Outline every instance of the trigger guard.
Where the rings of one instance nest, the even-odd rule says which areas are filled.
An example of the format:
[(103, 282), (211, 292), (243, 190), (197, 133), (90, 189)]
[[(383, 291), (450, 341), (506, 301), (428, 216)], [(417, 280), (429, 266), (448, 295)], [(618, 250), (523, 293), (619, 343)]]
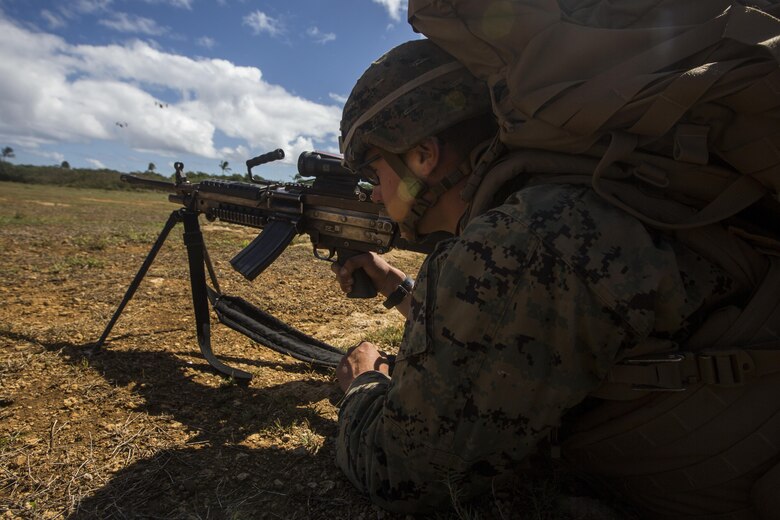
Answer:
[(316, 258), (322, 260), (332, 262), (337, 262), (333, 258), (335, 255), (335, 250), (331, 248), (327, 250), (329, 253), (327, 257), (323, 256), (320, 252), (320, 250), (315, 244), (313, 247), (313, 253)]

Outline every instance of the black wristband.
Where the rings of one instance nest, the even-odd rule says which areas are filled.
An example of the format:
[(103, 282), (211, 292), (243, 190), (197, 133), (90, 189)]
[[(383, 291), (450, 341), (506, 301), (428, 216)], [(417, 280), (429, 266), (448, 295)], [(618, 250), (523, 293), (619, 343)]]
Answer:
[(387, 298), (383, 303), (384, 306), (389, 309), (398, 305), (411, 293), (414, 286), (414, 281), (412, 278), (407, 276), (401, 283)]

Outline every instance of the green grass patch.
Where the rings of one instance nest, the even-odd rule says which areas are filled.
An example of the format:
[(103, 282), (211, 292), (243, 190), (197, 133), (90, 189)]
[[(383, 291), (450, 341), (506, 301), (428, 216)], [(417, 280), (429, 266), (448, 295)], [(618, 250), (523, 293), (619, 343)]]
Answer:
[(0, 214), (0, 227), (5, 226), (36, 226), (46, 224), (46, 220), (36, 216), (26, 214), (26, 213), (16, 210), (13, 214), (5, 215)]
[(14, 438), (7, 436), (2, 436), (4, 437), (0, 437), (0, 454), (12, 445), (14, 441)]
[(385, 348), (399, 349), (403, 337), (404, 329), (404, 325), (391, 325), (368, 333), (365, 339), (377, 345), (380, 349)]
[(90, 251), (102, 251), (112, 246), (117, 246), (120, 242), (116, 237), (108, 237), (100, 235), (82, 235), (71, 238), (70, 242), (80, 249)]
[(57, 273), (73, 269), (100, 269), (105, 267), (105, 262), (100, 259), (89, 256), (70, 256), (63, 259), (62, 261), (52, 264), (50, 272)]

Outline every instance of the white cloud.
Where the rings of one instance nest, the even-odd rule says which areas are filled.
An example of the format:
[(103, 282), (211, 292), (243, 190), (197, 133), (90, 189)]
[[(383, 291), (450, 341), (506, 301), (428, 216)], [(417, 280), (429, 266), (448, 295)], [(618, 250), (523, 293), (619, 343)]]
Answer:
[(187, 9), (191, 11), (192, 4), (192, 0), (145, 0), (146, 3), (155, 4), (161, 4), (159, 3), (170, 5), (174, 7)]
[[(41, 17), (45, 22), (47, 27), (52, 30), (66, 27), (71, 22), (79, 18), (85, 14), (93, 14), (103, 11), (107, 11), (113, 0), (78, 0), (73, 2), (63, 3), (49, 9), (43, 9), (39, 12)], [(0, 15), (2, 15), (2, 0), (0, 0)]]
[(65, 160), (65, 156), (61, 153), (57, 152), (40, 152), (35, 155), (49, 159), (51, 159), (58, 164)]
[(309, 37), (313, 39), (316, 43), (320, 44), (324, 44), (335, 40), (337, 36), (333, 33), (322, 33), (318, 27), (310, 27), (306, 32)]
[(197, 44), (208, 49), (212, 49), (216, 44), (216, 41), (212, 38), (204, 36), (197, 39)]
[(41, 10), (41, 17), (45, 20), (47, 24), (50, 29), (54, 29), (63, 27), (68, 24), (63, 17), (58, 15), (47, 9)]
[(273, 18), (258, 10), (251, 13), (243, 18), (243, 24), (249, 26), (255, 34), (265, 32), (274, 37), (284, 33), (284, 27), (278, 19)]
[[(194, 58), (164, 52), (140, 41), (105, 46), (73, 45), (54, 35), (31, 31), (8, 21), (0, 15), (0, 90), (0, 137), (13, 137), (11, 144), (26, 143), (33, 152), (38, 146), (59, 142), (88, 143), (92, 140), (116, 141), (136, 150), (147, 150), (173, 157), (190, 154), (212, 159), (228, 159), (232, 164), (246, 159), (252, 151), (257, 153), (281, 147), (287, 152), (287, 163), (294, 162), (301, 151), (314, 148), (314, 143), (335, 142), (341, 111), (339, 106), (318, 104), (291, 94), (281, 87), (264, 81), (259, 68), (234, 65), (226, 60)], [(215, 145), (216, 133), (226, 135), (233, 143), (229, 148)]]
[(348, 99), (348, 97), (334, 93), (329, 93), (329, 97), (333, 100), (340, 104), (345, 104)]
[(57, 6), (57, 12), (48, 9), (42, 10), (41, 15), (47, 22), (50, 28), (58, 28), (67, 25), (67, 21), (71, 21), (85, 14), (89, 15), (101, 12), (108, 12), (113, 0), (79, 0), (75, 2), (63, 3)]
[(113, 0), (80, 0), (76, 2), (71, 4), (76, 11), (83, 13), (92, 13), (101, 11), (105, 11), (111, 4)]
[(99, 160), (91, 158), (86, 158), (86, 162), (98, 169), (107, 169), (106, 165)]
[(159, 35), (164, 33), (166, 29), (158, 25), (155, 20), (147, 18), (129, 14), (122, 12), (118, 12), (113, 14), (112, 18), (100, 20), (98, 23), (105, 26), (120, 32), (129, 33), (137, 33), (151, 35)]
[(393, 20), (397, 21), (401, 21), (401, 15), (407, 11), (408, 5), (408, 0), (372, 0), (373, 2), (381, 5), (387, 10), (388, 14)]

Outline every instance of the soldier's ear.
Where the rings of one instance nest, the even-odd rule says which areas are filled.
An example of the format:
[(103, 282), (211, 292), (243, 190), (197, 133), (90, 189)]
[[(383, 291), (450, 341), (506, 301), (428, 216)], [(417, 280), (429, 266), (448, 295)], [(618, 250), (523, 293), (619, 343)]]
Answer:
[(407, 165), (414, 174), (421, 178), (428, 178), (435, 169), (441, 158), (441, 147), (437, 137), (428, 137), (408, 151), (406, 155)]

